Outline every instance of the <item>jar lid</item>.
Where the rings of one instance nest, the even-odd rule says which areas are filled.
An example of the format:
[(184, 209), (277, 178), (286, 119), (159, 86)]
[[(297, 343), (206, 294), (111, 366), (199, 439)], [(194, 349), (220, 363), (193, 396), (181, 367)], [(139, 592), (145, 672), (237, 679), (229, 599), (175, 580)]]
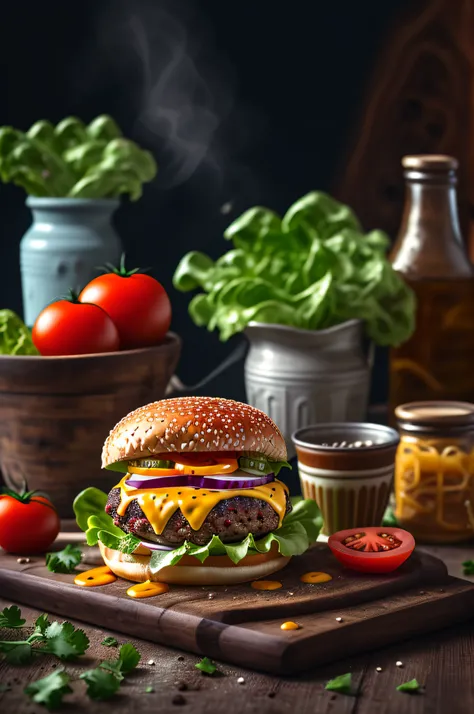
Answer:
[(466, 402), (456, 401), (422, 401), (403, 404), (395, 408), (395, 415), (401, 426), (407, 426), (431, 428), (464, 428), (474, 426), (474, 404)]
[(450, 170), (456, 170), (458, 167), (458, 162), (456, 158), (448, 155), (426, 154), (419, 155), (409, 155), (403, 156), (401, 162), (403, 167), (407, 169), (432, 170), (439, 170), (443, 171)]

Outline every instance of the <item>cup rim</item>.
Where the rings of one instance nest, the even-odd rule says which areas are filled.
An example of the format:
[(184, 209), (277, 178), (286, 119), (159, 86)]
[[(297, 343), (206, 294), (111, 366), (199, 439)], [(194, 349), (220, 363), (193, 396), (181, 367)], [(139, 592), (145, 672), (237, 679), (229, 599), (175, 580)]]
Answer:
[[(303, 427), (295, 431), (291, 436), (291, 440), (296, 447), (300, 447), (308, 449), (314, 452), (335, 453), (365, 453), (383, 450), (398, 446), (400, 441), (400, 437), (397, 431), (391, 427), (379, 424), (368, 422), (325, 422), (327, 423), (314, 424)], [(306, 440), (305, 437), (309, 432), (314, 433), (323, 433), (332, 430), (337, 430), (339, 429), (343, 430), (347, 433), (358, 433), (362, 430), (367, 431), (371, 431), (380, 436), (382, 433), (387, 439), (381, 443), (377, 443), (370, 445), (364, 445), (356, 448), (347, 446), (345, 447), (319, 444)]]

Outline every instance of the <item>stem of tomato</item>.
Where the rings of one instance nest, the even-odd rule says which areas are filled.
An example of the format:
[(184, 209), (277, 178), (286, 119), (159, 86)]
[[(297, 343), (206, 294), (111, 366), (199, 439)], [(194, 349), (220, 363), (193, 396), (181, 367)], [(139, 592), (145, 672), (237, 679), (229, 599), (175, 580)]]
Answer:
[(105, 273), (111, 272), (121, 277), (130, 277), (138, 272), (143, 273), (149, 272), (150, 268), (140, 269), (142, 268), (136, 268), (132, 270), (127, 271), (125, 266), (126, 256), (124, 251), (121, 256), (120, 263), (118, 267), (110, 263), (106, 263), (104, 267), (98, 268)]

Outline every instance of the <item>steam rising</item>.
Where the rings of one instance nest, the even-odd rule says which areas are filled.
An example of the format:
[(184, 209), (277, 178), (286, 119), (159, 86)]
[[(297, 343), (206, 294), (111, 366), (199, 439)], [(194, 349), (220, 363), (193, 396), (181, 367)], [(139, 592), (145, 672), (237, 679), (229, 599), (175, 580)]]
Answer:
[(138, 120), (138, 130), (145, 129), (150, 136), (160, 138), (160, 152), (162, 168), (162, 181), (169, 187), (181, 184), (189, 178), (203, 162), (215, 172), (219, 172), (218, 149), (214, 142), (216, 131), (231, 105), (230, 93), (221, 78), (212, 75), (210, 67), (206, 71), (198, 69), (187, 31), (181, 21), (161, 8), (155, 12), (152, 24), (145, 25), (143, 17), (135, 15), (129, 19), (134, 48), (140, 58), (143, 69), (143, 80), (142, 105)]

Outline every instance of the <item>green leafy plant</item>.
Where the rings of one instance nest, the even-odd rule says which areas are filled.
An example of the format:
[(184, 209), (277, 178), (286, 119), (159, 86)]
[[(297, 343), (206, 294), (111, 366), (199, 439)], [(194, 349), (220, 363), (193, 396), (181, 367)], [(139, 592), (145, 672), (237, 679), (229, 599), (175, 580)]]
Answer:
[(151, 153), (142, 149), (134, 142), (123, 137), (121, 130), (110, 116), (100, 115), (87, 125), (76, 117), (65, 118), (55, 126), (47, 120), (37, 121), (25, 133), (7, 125), (0, 128), (0, 181), (14, 183), (24, 188), (29, 195), (40, 197), (109, 198), (129, 193), (131, 200), (137, 200), (142, 195), (142, 184), (151, 181), (157, 173), (157, 165)]
[(18, 315), (9, 309), (4, 309), (0, 311), (0, 355), (40, 355), (32, 340), (31, 332)]
[[(201, 563), (213, 555), (227, 555), (236, 564), (246, 556), (269, 552), (274, 543), (282, 555), (287, 556), (299, 555), (305, 552), (311, 543), (317, 540), (322, 523), (321, 515), (316, 503), (309, 499), (295, 499), (292, 510), (284, 519), (281, 527), (256, 541), (250, 532), (242, 541), (234, 543), (224, 543), (215, 534), (207, 544), (199, 546), (187, 541), (182, 545), (170, 551), (154, 551), (150, 559), (150, 567), (153, 573), (159, 572), (164, 567), (177, 564), (185, 555), (195, 556)], [(140, 544), (141, 540), (130, 534), (126, 534), (113, 524), (113, 519), (104, 511), (108, 495), (93, 486), (78, 494), (73, 505), (78, 526), (86, 532), (87, 543), (92, 546), (100, 542), (107, 546), (131, 554)]]
[(81, 561), (81, 549), (74, 545), (68, 544), (63, 550), (55, 552), (46, 553), (46, 564), (47, 568), (50, 572), (61, 573), (70, 573), (75, 571), (76, 567)]
[(282, 218), (270, 209), (262, 207), (251, 208), (233, 222), (224, 233), (224, 237), (233, 243), (233, 248), (215, 261), (201, 252), (193, 251), (184, 256), (176, 269), (173, 280), (175, 288), (184, 292), (201, 289), (190, 301), (189, 312), (196, 325), (218, 330), (223, 341), (240, 332), (252, 321), (286, 325), (309, 330), (324, 329), (354, 318), (364, 320), (368, 337), (379, 345), (397, 345), (408, 339), (414, 330), (415, 316), (415, 299), (412, 291), (395, 272), (386, 257), (390, 239), (381, 231), (376, 230), (365, 234), (351, 209), (322, 192), (311, 192), (293, 204)]

